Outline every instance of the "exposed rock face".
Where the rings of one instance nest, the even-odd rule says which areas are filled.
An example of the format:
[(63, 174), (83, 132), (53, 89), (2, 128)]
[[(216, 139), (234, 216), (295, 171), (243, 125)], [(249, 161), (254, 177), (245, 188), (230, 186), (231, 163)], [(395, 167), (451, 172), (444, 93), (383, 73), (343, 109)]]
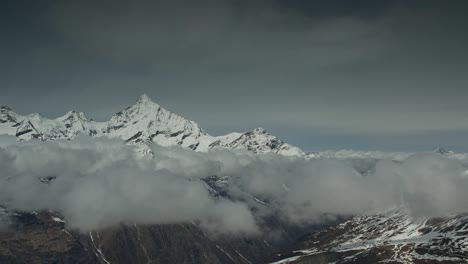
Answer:
[(10, 108), (5, 106), (0, 106), (0, 124), (5, 124), (3, 123), (12, 124), (16, 124), (19, 122), (17, 116), (14, 112), (12, 112)]
[(65, 230), (62, 222), (54, 221), (51, 214), (45, 212), (40, 214), (30, 213), (14, 214), (12, 217), (12, 223), (9, 228), (0, 232), (0, 263), (5, 264), (10, 264), (57, 263), (100, 263), (89, 244), (78, 235), (72, 234)]

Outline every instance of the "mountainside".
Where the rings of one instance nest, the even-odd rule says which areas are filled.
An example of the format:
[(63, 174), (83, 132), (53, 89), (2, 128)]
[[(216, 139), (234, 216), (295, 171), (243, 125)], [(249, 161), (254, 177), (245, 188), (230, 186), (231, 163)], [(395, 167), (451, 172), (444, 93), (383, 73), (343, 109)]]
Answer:
[(73, 264), (78, 263), (95, 264), (123, 263), (220, 263), (247, 263), (251, 261), (258, 262), (272, 250), (262, 241), (261, 243), (254, 240), (243, 241), (242, 239), (235, 240), (215, 239), (207, 234), (195, 224), (139, 225), (124, 225), (110, 229), (98, 230), (87, 233), (80, 233), (64, 229), (65, 221), (53, 212), (44, 211), (37, 213), (14, 213), (12, 217), (13, 225), (5, 232), (0, 232), (0, 263), (4, 264), (23, 263), (68, 263)]
[(444, 218), (412, 218), (405, 209), (400, 208), (377, 214), (354, 217), (345, 222), (322, 231), (304, 236), (294, 249), (287, 253), (278, 255), (274, 263), (389, 263), (468, 263), (468, 214), (455, 215)]
[[(103, 264), (150, 263), (185, 263), (242, 264), (265, 263), (270, 256), (281, 249), (297, 240), (304, 232), (312, 230), (319, 230), (322, 226), (305, 226), (300, 228), (289, 225), (274, 217), (263, 218), (265, 225), (277, 234), (281, 234), (281, 239), (277, 239), (276, 235), (265, 233), (259, 236), (221, 236), (211, 233), (196, 222), (150, 225), (122, 224), (116, 227), (107, 228), (85, 233), (67, 229), (66, 224), (67, 220), (57, 213), (49, 210), (37, 212), (22, 212), (3, 208), (0, 204), (0, 227), (9, 226), (5, 230), (0, 230), (0, 263), (28, 263), (99, 263)], [(202, 180), (211, 195), (217, 199), (229, 199), (234, 200), (247, 199), (258, 206), (267, 206), (269, 205), (244, 192), (241, 196), (234, 196), (230, 192), (230, 180), (225, 177), (210, 176)], [(53, 184), (53, 179), (49, 181), (38, 180), (37, 184)]]
[(263, 129), (259, 128), (243, 133), (232, 133), (222, 136), (212, 136), (207, 133), (196, 123), (173, 113), (161, 107), (144, 94), (140, 96), (135, 104), (115, 114), (106, 122), (97, 122), (87, 119), (82, 112), (71, 111), (62, 117), (50, 119), (34, 114), (23, 116), (16, 113), (6, 106), (0, 107), (0, 134), (13, 135), (20, 140), (40, 139), (41, 140), (72, 139), (78, 135), (117, 137), (134, 144), (141, 146), (141, 150), (144, 154), (150, 151), (144, 143), (153, 142), (165, 146), (177, 145), (197, 151), (205, 151), (216, 147), (247, 150), (256, 153), (275, 153), (294, 156), (302, 156), (306, 154), (298, 148), (290, 145), (271, 135)]

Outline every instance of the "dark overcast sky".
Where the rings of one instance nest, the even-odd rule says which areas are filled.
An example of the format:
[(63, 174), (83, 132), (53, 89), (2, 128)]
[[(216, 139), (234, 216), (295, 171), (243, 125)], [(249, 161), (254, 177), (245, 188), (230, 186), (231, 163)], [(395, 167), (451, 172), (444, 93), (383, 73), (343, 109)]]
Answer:
[(468, 29), (468, 1), (384, 1), (232, 0), (203, 0), (133, 1), (105, 0), (83, 1), (49, 0), (4, 0), (0, 5), (0, 104), (9, 106), (19, 113), (38, 112), (49, 117), (59, 117), (71, 108), (85, 112), (88, 117), (103, 120), (135, 101), (140, 94), (146, 93), (162, 106), (197, 122), (213, 135), (250, 129), (261, 126), (288, 142), (307, 150), (336, 149), (427, 150), (440, 146), (468, 152)]

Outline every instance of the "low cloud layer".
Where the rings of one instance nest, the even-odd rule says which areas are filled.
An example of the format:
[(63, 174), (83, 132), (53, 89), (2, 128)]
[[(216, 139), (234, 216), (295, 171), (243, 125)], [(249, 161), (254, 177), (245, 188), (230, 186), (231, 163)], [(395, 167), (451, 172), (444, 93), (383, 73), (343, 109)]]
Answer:
[[(118, 140), (81, 138), (71, 141), (12, 143), (6, 139), (0, 149), (0, 205), (21, 210), (34, 211), (49, 209), (59, 212), (66, 218), (68, 227), (86, 231), (98, 228), (110, 227), (122, 223), (152, 224), (190, 222), (195, 221), (213, 232), (229, 234), (258, 234), (265, 230), (263, 219), (274, 214), (290, 224), (300, 224), (318, 222), (329, 216), (358, 214), (383, 210), (404, 204), (414, 216), (435, 216), (468, 210), (466, 203), (468, 183), (464, 162), (435, 154), (417, 154), (397, 162), (388, 159), (379, 161), (369, 160), (302, 159), (271, 155), (256, 155), (245, 152), (226, 150), (213, 150), (207, 153), (198, 153), (178, 148), (152, 147), (155, 155), (151, 157), (137, 157), (132, 147)], [(220, 176), (228, 185), (224, 187), (231, 198), (217, 198), (210, 194), (210, 189), (203, 180), (210, 176)], [(365, 173), (360, 174), (364, 163), (369, 170)]]

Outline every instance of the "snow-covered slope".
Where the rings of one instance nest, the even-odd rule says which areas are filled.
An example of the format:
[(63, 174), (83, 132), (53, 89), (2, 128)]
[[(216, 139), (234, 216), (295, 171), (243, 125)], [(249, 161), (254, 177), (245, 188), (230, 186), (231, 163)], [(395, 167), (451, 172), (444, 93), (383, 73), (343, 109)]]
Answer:
[(358, 216), (354, 217), (339, 225), (305, 237), (296, 250), (286, 254), (283, 259), (280, 254), (278, 263), (313, 263), (317, 259), (326, 259), (330, 262), (337, 263), (466, 263), (468, 259), (468, 215), (464, 214), (455, 215), (443, 218), (413, 218), (405, 208), (397, 208), (377, 214)]
[(277, 138), (271, 135), (265, 130), (262, 128), (258, 128), (248, 132), (244, 133), (234, 140), (229, 143), (228, 146), (229, 148), (238, 149), (243, 149), (251, 151), (255, 153), (265, 153), (274, 152), (282, 155), (291, 156), (300, 156), (305, 154), (298, 148), (285, 143)]
[(265, 129), (261, 128), (257, 128), (253, 130), (243, 133), (232, 133), (225, 136), (221, 136), (217, 137), (210, 143), (209, 148), (222, 147), (231, 149), (235, 149), (246, 150), (259, 154), (271, 153), (275, 153), (287, 156), (304, 156), (305, 154), (302, 150), (286, 143), (274, 136), (268, 133)]
[(0, 109), (0, 134), (15, 135), (19, 140), (39, 139), (43, 140), (66, 139), (72, 139), (79, 134), (83, 134), (92, 136), (98, 134), (99, 123), (88, 120), (82, 112), (71, 111), (63, 116), (56, 119), (48, 119), (36, 113), (24, 116), (17, 114), (7, 107), (3, 106)]
[(147, 95), (143, 94), (135, 104), (113, 115), (108, 122), (97, 122), (87, 119), (82, 112), (71, 111), (62, 117), (51, 119), (43, 117), (38, 114), (32, 114), (24, 116), (17, 114), (7, 107), (0, 107), (0, 134), (14, 135), (20, 140), (41, 139), (39, 140), (72, 139), (80, 134), (92, 136), (101, 136), (116, 137), (140, 146), (143, 153), (148, 153), (150, 150), (145, 143), (152, 142), (165, 146), (179, 145), (183, 147), (197, 151), (205, 151), (209, 149), (219, 147), (224, 148), (246, 150), (259, 154), (270, 153), (293, 156), (302, 156), (306, 154), (298, 148), (288, 144), (271, 135), (263, 129), (259, 128), (243, 133), (232, 133), (222, 136), (212, 136), (205, 132), (197, 123), (186, 119), (163, 108), (151, 100)]

